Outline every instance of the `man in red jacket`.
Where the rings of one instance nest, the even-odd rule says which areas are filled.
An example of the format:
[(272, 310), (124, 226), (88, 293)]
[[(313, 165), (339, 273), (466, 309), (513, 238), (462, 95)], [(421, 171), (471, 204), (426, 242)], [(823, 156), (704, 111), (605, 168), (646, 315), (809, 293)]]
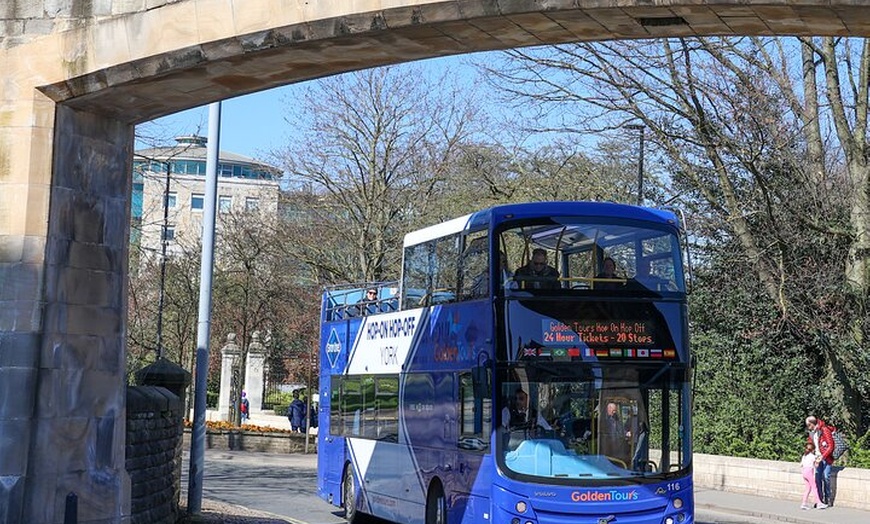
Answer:
[(830, 479), (833, 460), (834, 442), (831, 427), (821, 420), (814, 416), (810, 416), (806, 418), (806, 426), (809, 432), (807, 442), (814, 444), (817, 457), (816, 482), (821, 503), (816, 508), (823, 509), (832, 503), (831, 496), (831, 486)]

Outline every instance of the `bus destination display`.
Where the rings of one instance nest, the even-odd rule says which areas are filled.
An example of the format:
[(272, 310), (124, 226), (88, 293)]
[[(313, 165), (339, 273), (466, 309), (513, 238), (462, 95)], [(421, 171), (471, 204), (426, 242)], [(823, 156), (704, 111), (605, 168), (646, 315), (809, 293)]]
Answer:
[(603, 346), (626, 345), (648, 347), (657, 345), (654, 326), (649, 321), (614, 320), (610, 321), (588, 320), (579, 320), (566, 323), (551, 319), (542, 320), (542, 340), (545, 345), (574, 345)]

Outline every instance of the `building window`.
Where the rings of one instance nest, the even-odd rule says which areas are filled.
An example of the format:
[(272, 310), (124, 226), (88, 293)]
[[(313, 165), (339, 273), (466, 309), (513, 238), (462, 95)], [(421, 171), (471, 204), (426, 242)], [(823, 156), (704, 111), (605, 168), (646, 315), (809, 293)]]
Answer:
[(204, 206), (204, 194), (191, 194), (191, 209), (197, 211), (203, 210)]
[(227, 213), (231, 211), (232, 205), (232, 196), (219, 196), (219, 211), (222, 213)]
[(177, 193), (173, 192), (169, 192), (167, 196), (165, 204), (166, 207), (170, 209), (174, 209), (176, 207), (177, 201)]
[(175, 225), (167, 225), (164, 230), (163, 240), (167, 242), (172, 242), (175, 238)]
[(246, 201), (245, 203), (246, 207), (246, 211), (252, 212), (259, 210), (259, 199), (252, 197), (246, 197)]

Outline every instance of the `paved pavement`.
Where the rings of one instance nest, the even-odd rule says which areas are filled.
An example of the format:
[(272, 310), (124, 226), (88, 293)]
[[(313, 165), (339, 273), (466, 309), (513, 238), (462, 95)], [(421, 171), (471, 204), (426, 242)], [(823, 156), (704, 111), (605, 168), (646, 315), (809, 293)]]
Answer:
[(870, 511), (864, 511), (835, 505), (823, 510), (800, 510), (801, 485), (796, 485), (793, 497), (786, 499), (775, 499), (708, 489), (695, 488), (695, 505), (698, 510), (710, 510), (731, 515), (740, 515), (749, 518), (760, 518), (766, 521), (787, 522), (798, 524), (870, 524)]
[[(207, 450), (204, 472), (203, 498), (237, 505), (271, 513), (293, 524), (342, 524), (342, 510), (319, 499), (316, 494), (316, 455), (286, 455), (244, 452), (232, 452)], [(775, 499), (700, 488), (695, 490), (696, 520), (697, 524), (764, 524), (785, 522), (797, 524), (870, 524), (870, 511), (835, 506), (822, 510), (800, 510), (800, 491), (802, 486), (796, 485), (794, 495), (786, 499)], [(186, 469), (189, 459), (185, 455), (182, 488), (187, 489)]]

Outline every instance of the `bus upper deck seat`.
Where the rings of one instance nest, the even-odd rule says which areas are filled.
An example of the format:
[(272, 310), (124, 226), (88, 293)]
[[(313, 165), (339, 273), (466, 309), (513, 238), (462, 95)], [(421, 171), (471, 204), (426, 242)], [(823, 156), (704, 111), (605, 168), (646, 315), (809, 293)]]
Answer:
[(393, 312), (398, 310), (398, 299), (394, 297), (386, 300), (383, 300), (380, 304), (380, 312)]

